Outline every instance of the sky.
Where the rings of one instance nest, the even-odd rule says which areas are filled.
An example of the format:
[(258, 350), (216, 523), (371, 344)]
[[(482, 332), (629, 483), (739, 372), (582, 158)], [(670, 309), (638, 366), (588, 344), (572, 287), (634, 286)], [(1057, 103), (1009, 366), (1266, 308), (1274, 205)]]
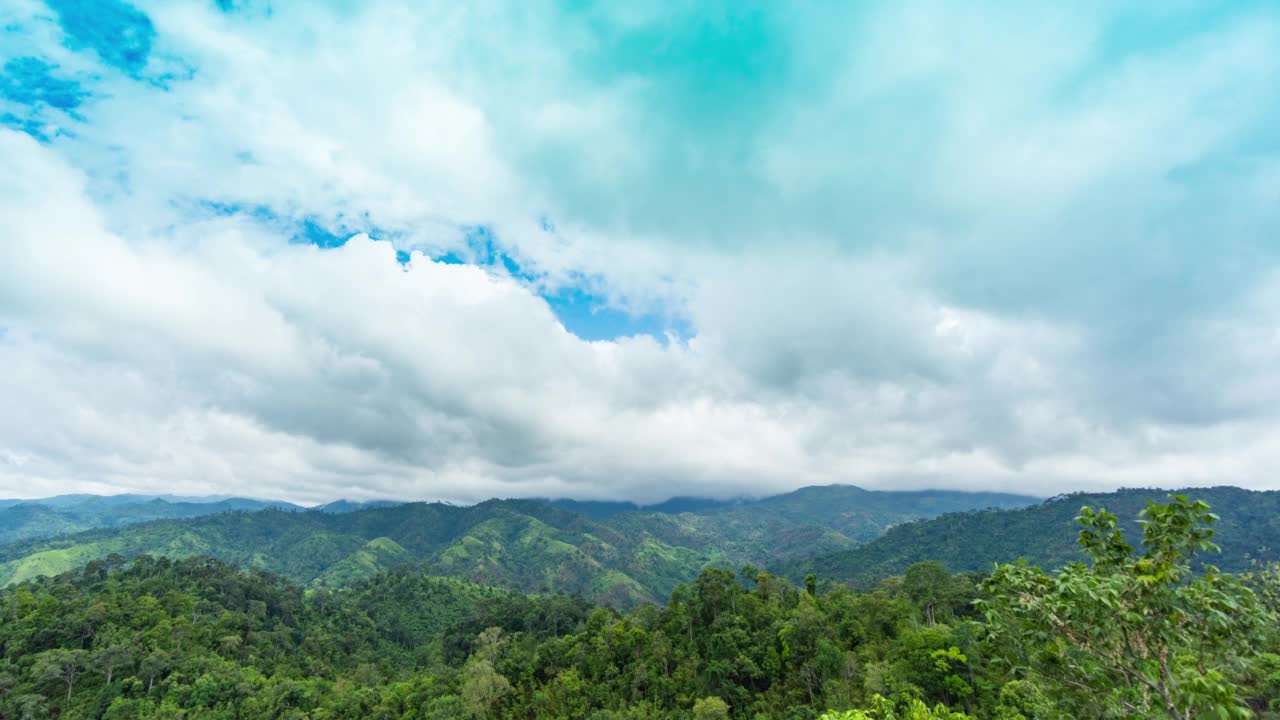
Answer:
[(244, 495), (313, 503), (341, 497), (470, 500), (517, 496), (656, 501), (675, 495), (738, 497), (839, 482), (880, 489), (937, 487), (1034, 493), (1219, 484), (1280, 489), (1280, 7), (1272, 2), (728, 2), (155, 0), (0, 0), (0, 497), (127, 492)]

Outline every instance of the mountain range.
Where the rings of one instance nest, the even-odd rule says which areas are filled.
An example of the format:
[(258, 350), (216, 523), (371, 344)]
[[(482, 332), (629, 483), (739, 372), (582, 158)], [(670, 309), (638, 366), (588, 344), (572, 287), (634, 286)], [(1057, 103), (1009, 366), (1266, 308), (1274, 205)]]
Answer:
[[(31, 500), (0, 499), (0, 543), (53, 537), (99, 528), (117, 528), (152, 520), (191, 518), (232, 511), (254, 511), (268, 509), (300, 511), (309, 509), (289, 502), (224, 496), (187, 496), (126, 494), (103, 496), (84, 494), (71, 494)], [(392, 501), (359, 502), (339, 500), (310, 509), (335, 513), (396, 504)]]
[[(1143, 533), (1137, 517), (1148, 502), (1164, 502), (1171, 491), (1151, 489), (1123, 489), (1109, 493), (1077, 493), (1055, 497), (1036, 505), (1014, 509), (993, 509), (942, 514), (938, 517), (899, 524), (872, 541), (856, 547), (816, 554), (776, 567), (778, 572), (798, 580), (811, 573), (826, 581), (866, 586), (888, 576), (902, 573), (915, 562), (937, 560), (953, 572), (989, 570), (994, 563), (1012, 562), (1021, 559), (1044, 568), (1055, 568), (1083, 558), (1076, 543), (1079, 527), (1075, 519), (1082, 507), (1104, 508), (1117, 516), (1130, 544), (1138, 547)], [(1264, 562), (1280, 560), (1280, 491), (1251, 491), (1233, 487), (1188, 488), (1171, 492), (1206, 501), (1218, 518), (1214, 540), (1223, 552), (1203, 558), (1226, 571), (1242, 571)]]
[[(565, 592), (620, 606), (665, 599), (675, 585), (690, 580), (704, 567), (775, 566), (819, 552), (845, 550), (872, 539), (899, 523), (956, 511), (1027, 506), (1038, 500), (1028, 496), (947, 491), (895, 492), (871, 491), (851, 486), (809, 487), (775, 497), (727, 502), (682, 499), (660, 506), (680, 513), (593, 505), (589, 514), (564, 509), (565, 501), (493, 500), (467, 507), (436, 503), (409, 503), (361, 508), (334, 506), (349, 512), (305, 512), (288, 505), (179, 518), (169, 517), (122, 527), (107, 526), (54, 538), (29, 538), (0, 546), (0, 585), (71, 570), (91, 560), (144, 553), (174, 557), (201, 555), (277, 572), (314, 587), (334, 587), (407, 563), (426, 563), (429, 572), (523, 590)], [(128, 503), (103, 502), (102, 517), (110, 519), (109, 507), (134, 507)]]
[[(1076, 516), (1083, 505), (1106, 508), (1119, 516), (1135, 545), (1142, 534), (1136, 518), (1147, 502), (1164, 500), (1168, 491), (1144, 489), (1060, 496), (1044, 501), (1028, 496), (947, 491), (885, 492), (832, 484), (759, 499), (717, 500), (681, 497), (656, 506), (564, 500), (495, 499), (474, 505), (340, 501), (308, 509), (287, 503), (237, 498), (108, 497), (74, 496), (8, 503), (0, 509), (0, 585), (62, 573), (113, 555), (204, 556), (279, 573), (313, 588), (337, 588), (409, 563), (433, 574), (527, 592), (562, 592), (621, 607), (666, 600), (675, 585), (689, 581), (707, 566), (736, 570), (750, 565), (800, 581), (811, 572), (822, 582), (867, 586), (923, 560), (937, 560), (954, 572), (986, 570), (994, 563), (1021, 559), (1049, 568), (1078, 560)], [(1220, 487), (1184, 490), (1191, 497), (1206, 500), (1221, 517), (1216, 539), (1225, 552), (1210, 560), (1227, 570), (1243, 570), (1260, 561), (1280, 559), (1280, 493)], [(51, 536), (19, 536), (37, 527)]]

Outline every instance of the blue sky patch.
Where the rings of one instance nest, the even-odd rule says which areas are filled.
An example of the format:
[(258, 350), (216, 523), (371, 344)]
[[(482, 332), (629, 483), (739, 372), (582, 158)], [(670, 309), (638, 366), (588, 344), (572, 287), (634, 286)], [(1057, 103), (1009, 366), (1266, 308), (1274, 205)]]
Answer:
[(508, 275), (526, 282), (535, 280), (538, 276), (526, 270), (519, 261), (505, 250), (499, 242), (493, 229), (487, 225), (463, 225), (459, 228), (463, 236), (463, 246), (432, 256), (433, 261), (449, 264), (470, 264), (493, 269), (502, 268)]
[(457, 265), (461, 265), (468, 264), (468, 261), (463, 258), (453, 251), (451, 251), (431, 259), (444, 264)]
[(3, 67), (3, 73), (0, 77), (0, 97), (24, 105), (44, 104), (57, 109), (69, 112), (80, 106), (89, 93), (76, 81), (57, 78), (51, 72), (58, 67), (35, 57), (20, 57), (9, 60)]
[(567, 330), (583, 340), (610, 340), (638, 335), (650, 335), (665, 342), (668, 332), (680, 338), (689, 338), (691, 330), (687, 322), (680, 319), (656, 314), (633, 314), (609, 305), (603, 300), (581, 287), (570, 287), (542, 296)]
[[(525, 266), (504, 248), (493, 228), (487, 225), (462, 225), (465, 246), (436, 256), (432, 260), (448, 264), (470, 264), (501, 272), (528, 285), (545, 300), (550, 308), (567, 330), (583, 340), (609, 340), (638, 335), (650, 335), (665, 342), (668, 332), (685, 339), (691, 335), (689, 325), (682, 320), (657, 314), (634, 314), (618, 308), (607, 300), (592, 293), (585, 282), (548, 291), (540, 291), (537, 286), (543, 276)], [(550, 219), (544, 217), (539, 221), (545, 231), (551, 232), (555, 228)]]
[(201, 201), (198, 206), (210, 214), (223, 217), (239, 216), (247, 218), (288, 236), (290, 242), (313, 245), (325, 249), (341, 247), (354, 235), (365, 233), (378, 240), (392, 240), (400, 234), (395, 231), (376, 226), (366, 212), (355, 217), (339, 216), (335, 222), (329, 223), (314, 215), (295, 216), (279, 213), (267, 205), (214, 201)]
[(279, 216), (266, 205), (260, 205), (215, 201), (202, 201), (199, 206), (209, 213), (220, 217), (244, 216), (263, 223), (272, 223), (279, 220)]
[(33, 117), (20, 117), (11, 113), (5, 113), (0, 116), (0, 126), (8, 127), (27, 134), (41, 142), (46, 142), (50, 141), (49, 125)]
[[(501, 267), (506, 273), (515, 278), (527, 282), (535, 281), (538, 276), (524, 268), (521, 263), (501, 246), (492, 228), (486, 225), (468, 225), (462, 227), (467, 249), (464, 253), (475, 264), (494, 267)], [(460, 257), (455, 251), (445, 254), (455, 260)]]
[(350, 237), (357, 233), (344, 231), (334, 232), (312, 217), (306, 217), (299, 224), (293, 238), (294, 242), (302, 242), (315, 245), (321, 248), (334, 248), (343, 246)]
[(156, 32), (148, 16), (133, 6), (118, 0), (48, 0), (48, 4), (58, 15), (60, 23), (67, 37), (67, 46), (74, 50), (93, 49), (104, 62), (136, 78), (147, 64)]
[[(578, 337), (588, 341), (607, 340), (638, 335), (650, 335), (664, 342), (669, 334), (688, 339), (692, 333), (688, 323), (682, 319), (656, 313), (633, 313), (620, 309), (606, 299), (591, 293), (587, 282), (542, 292), (537, 286), (542, 276), (526, 268), (503, 248), (494, 230), (488, 225), (465, 225), (460, 227), (464, 242), (463, 246), (434, 256), (432, 260), (446, 264), (471, 265), (507, 275), (526, 284), (543, 298), (565, 328)], [(341, 247), (354, 235), (363, 232), (378, 240), (393, 240), (398, 233), (377, 228), (365, 213), (355, 219), (339, 218), (336, 224), (327, 224), (315, 216), (290, 217), (279, 213), (265, 205), (205, 201), (200, 204), (205, 211), (218, 216), (247, 218), (289, 236), (290, 242), (309, 244), (326, 249)], [(412, 259), (409, 251), (397, 247), (395, 260), (403, 266)]]

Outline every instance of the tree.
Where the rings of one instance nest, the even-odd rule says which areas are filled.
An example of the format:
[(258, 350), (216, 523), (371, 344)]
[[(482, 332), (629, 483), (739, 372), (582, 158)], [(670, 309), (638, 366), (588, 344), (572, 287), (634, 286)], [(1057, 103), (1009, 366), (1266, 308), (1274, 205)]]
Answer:
[(1016, 673), (1024, 672), (1038, 681), (1060, 707), (1078, 717), (1113, 715), (1186, 719), (1205, 716), (1248, 715), (1233, 680), (1254, 650), (1251, 645), (1266, 617), (1252, 592), (1236, 579), (1207, 564), (1197, 572), (1194, 564), (1197, 554), (1218, 549), (1211, 541), (1215, 517), (1204, 502), (1189, 502), (1185, 496), (1171, 495), (1169, 504), (1150, 504), (1141, 514), (1144, 540), (1141, 554), (1125, 541), (1114, 514), (1085, 507), (1080, 511), (1080, 543), (1093, 564), (1073, 563), (1054, 576), (1024, 564), (999, 566), (984, 586), (994, 597), (981, 603), (993, 638)]
[(696, 700), (692, 709), (694, 720), (728, 720), (729, 716), (729, 709), (727, 704), (719, 697), (712, 696)]
[(92, 660), (93, 666), (98, 670), (104, 673), (106, 685), (112, 682), (114, 670), (129, 665), (133, 660), (134, 650), (129, 646), (122, 643), (113, 643), (96, 651), (93, 655)]
[(464, 666), (461, 693), (464, 706), (469, 715), (476, 718), (485, 718), (492, 717), (497, 704), (513, 690), (510, 682), (502, 675), (497, 672), (489, 660), (473, 658)]
[(898, 706), (878, 695), (871, 697), (871, 707), (867, 709), (852, 710), (843, 712), (828, 712), (821, 716), (818, 720), (974, 720), (969, 716), (959, 712), (954, 712), (941, 705), (930, 708), (923, 702), (918, 699), (911, 699)]
[(475, 641), (475, 648), (473, 654), (476, 659), (487, 661), (491, 664), (496, 664), (507, 643), (507, 639), (503, 635), (502, 627), (489, 627), (479, 634)]
[(149, 696), (154, 687), (155, 680), (169, 671), (173, 664), (173, 658), (171, 654), (162, 650), (154, 650), (142, 661), (141, 672), (147, 676), (147, 692)]
[(17, 712), (17, 717), (20, 720), (34, 720), (47, 716), (46, 699), (42, 696), (38, 694), (24, 694), (18, 696), (13, 699), (13, 705)]
[(33, 670), (34, 675), (44, 681), (59, 681), (66, 685), (66, 699), (70, 700), (75, 682), (82, 674), (86, 666), (87, 652), (82, 650), (54, 649), (40, 653), (36, 658)]
[(905, 593), (921, 610), (928, 626), (934, 626), (939, 606), (949, 607), (961, 593), (955, 578), (948, 572), (942, 564), (935, 561), (926, 561), (912, 565), (905, 573), (902, 586)]

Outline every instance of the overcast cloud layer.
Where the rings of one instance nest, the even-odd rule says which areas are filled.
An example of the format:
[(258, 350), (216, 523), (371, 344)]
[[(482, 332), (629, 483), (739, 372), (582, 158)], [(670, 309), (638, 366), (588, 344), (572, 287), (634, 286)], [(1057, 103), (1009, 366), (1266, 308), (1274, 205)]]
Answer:
[(0, 498), (76, 492), (228, 493), (314, 502), (342, 497), (476, 500), (498, 495), (658, 500), (676, 494), (736, 496), (839, 481), (881, 488), (1001, 489), (1041, 494), (1142, 485), (1228, 484), (1280, 488), (1280, 12), (1272, 2), (1012, 4), (859, 2), (857, 12), (811, 3), (512, 3), (0, 0)]

